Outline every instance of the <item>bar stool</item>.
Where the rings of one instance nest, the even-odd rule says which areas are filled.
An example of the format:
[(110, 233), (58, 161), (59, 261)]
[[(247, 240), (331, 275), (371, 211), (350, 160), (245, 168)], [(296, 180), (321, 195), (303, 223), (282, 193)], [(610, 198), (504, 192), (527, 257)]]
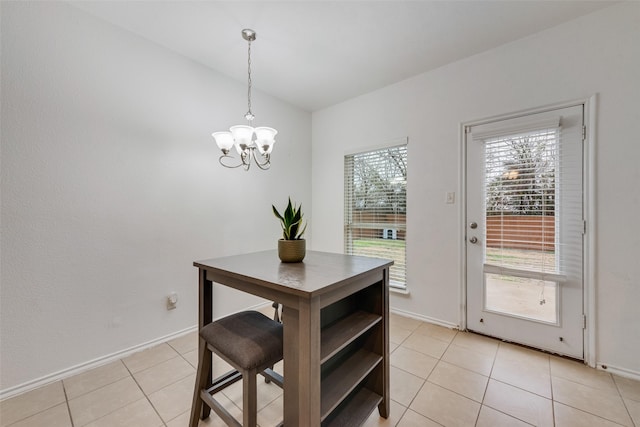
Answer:
[[(203, 327), (200, 332), (200, 336), (206, 343), (200, 350), (191, 414), (190, 427), (197, 427), (200, 418), (207, 419), (212, 408), (229, 426), (256, 427), (257, 418), (257, 374), (262, 374), (266, 379), (283, 388), (283, 377), (270, 369), (283, 358), (283, 333), (282, 324), (256, 311), (245, 311), (222, 318)], [(243, 379), (243, 421), (242, 425), (212, 396), (240, 379)], [(209, 383), (212, 370), (212, 352), (218, 355), (235, 369)]]

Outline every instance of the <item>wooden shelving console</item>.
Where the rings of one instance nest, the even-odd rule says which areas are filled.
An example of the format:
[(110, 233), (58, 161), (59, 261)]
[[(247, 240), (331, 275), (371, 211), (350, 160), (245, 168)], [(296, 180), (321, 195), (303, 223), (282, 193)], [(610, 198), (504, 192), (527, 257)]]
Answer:
[(383, 371), (382, 367), (384, 343), (382, 290), (383, 282), (378, 282), (321, 310), (321, 370), (322, 374), (321, 397), (321, 414), (322, 426), (356, 426), (362, 424), (381, 401), (383, 393)]

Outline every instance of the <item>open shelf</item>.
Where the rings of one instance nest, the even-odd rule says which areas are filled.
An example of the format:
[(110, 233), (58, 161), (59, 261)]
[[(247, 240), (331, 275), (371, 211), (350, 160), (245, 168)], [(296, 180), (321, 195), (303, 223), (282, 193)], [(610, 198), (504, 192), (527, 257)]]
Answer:
[(322, 381), (321, 392), (322, 396), (321, 401), (321, 419), (324, 420), (359, 384), (383, 359), (382, 356), (363, 349), (359, 349), (352, 354)]
[(382, 316), (359, 310), (343, 318), (322, 330), (321, 347), (321, 363), (323, 363), (382, 320)]
[(339, 414), (334, 418), (327, 419), (326, 422), (322, 423), (322, 427), (347, 427), (358, 426), (364, 423), (382, 400), (383, 397), (366, 388), (363, 387), (358, 390), (344, 402)]
[(341, 299), (338, 299), (322, 308), (321, 319), (320, 359), (321, 363), (321, 401), (320, 410), (322, 426), (341, 426), (348, 427), (361, 425), (369, 416), (385, 399), (385, 393), (388, 393), (388, 359), (385, 328), (388, 326), (384, 318), (387, 312), (385, 295), (386, 289), (384, 281), (377, 281)]

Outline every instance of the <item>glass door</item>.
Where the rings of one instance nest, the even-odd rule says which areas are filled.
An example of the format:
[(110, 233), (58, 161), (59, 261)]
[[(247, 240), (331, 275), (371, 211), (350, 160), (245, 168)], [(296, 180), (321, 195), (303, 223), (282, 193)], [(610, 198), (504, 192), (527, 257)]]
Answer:
[(467, 325), (470, 330), (578, 358), (583, 358), (583, 219), (582, 186), (583, 157), (582, 148), (583, 110), (581, 105), (468, 127), (466, 140), (467, 170), (466, 254), (467, 258)]

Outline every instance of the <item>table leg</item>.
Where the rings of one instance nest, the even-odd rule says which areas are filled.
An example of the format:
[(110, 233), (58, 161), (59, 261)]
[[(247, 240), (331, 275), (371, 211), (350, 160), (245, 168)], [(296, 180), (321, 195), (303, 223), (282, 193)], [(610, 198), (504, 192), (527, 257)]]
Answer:
[(284, 426), (291, 426), (320, 427), (320, 415), (321, 390), (320, 377), (320, 311), (318, 301), (310, 301), (301, 301), (298, 308), (285, 307), (283, 311), (284, 343)]
[(379, 415), (385, 418), (388, 418), (390, 413), (390, 371), (389, 348), (389, 331), (390, 327), (389, 310), (389, 268), (385, 268), (383, 271), (382, 292), (381, 298), (382, 306), (383, 328), (383, 344), (382, 348), (383, 360), (383, 397), (382, 401), (378, 406)]
[[(213, 303), (212, 299), (213, 289), (213, 283), (209, 280), (207, 280), (207, 274), (206, 270), (200, 269), (199, 272), (199, 332), (205, 326), (213, 321)], [(211, 408), (204, 404), (202, 405), (201, 418), (204, 419), (210, 416)], [(206, 388), (212, 387), (213, 382), (213, 377), (212, 379), (213, 368), (210, 362), (211, 369), (209, 371), (206, 382)], [(199, 339), (199, 354), (204, 350), (203, 347), (207, 345), (203, 339)]]

